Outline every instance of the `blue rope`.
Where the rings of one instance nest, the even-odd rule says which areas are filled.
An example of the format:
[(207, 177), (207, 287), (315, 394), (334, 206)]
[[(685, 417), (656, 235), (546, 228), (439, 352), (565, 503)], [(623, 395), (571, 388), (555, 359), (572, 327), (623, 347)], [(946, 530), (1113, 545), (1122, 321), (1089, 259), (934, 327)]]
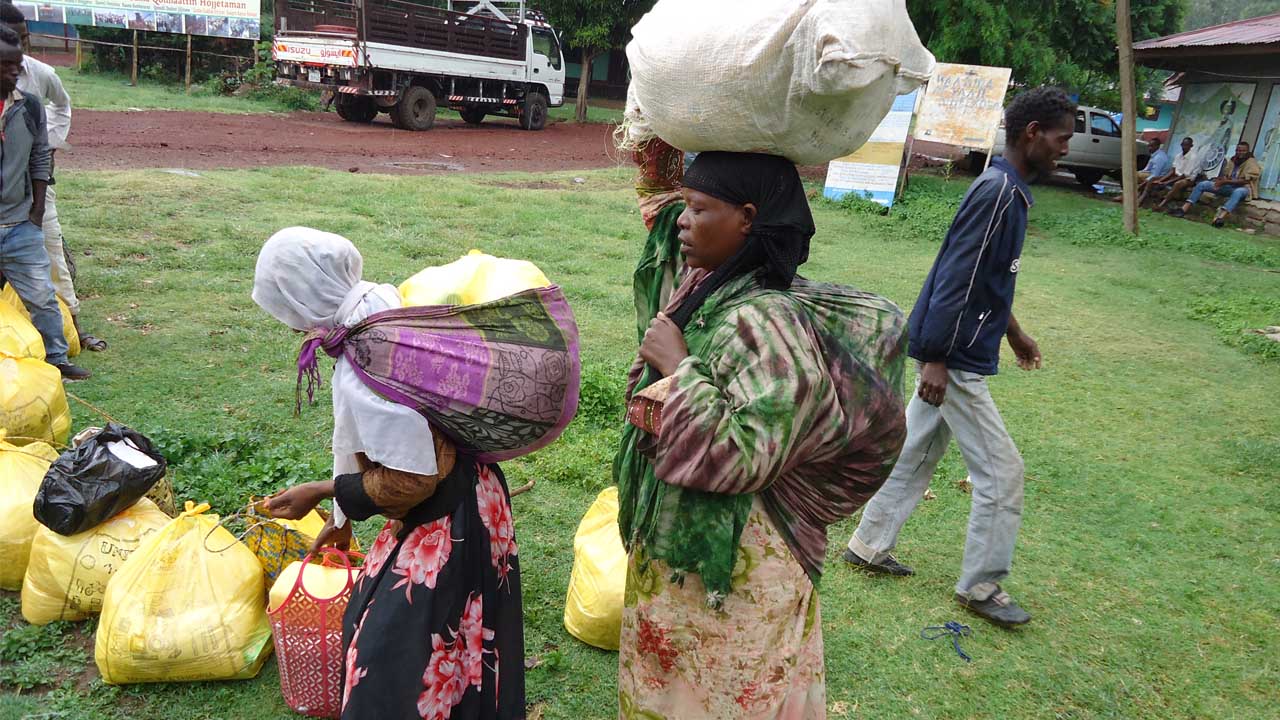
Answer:
[(933, 626), (925, 627), (921, 633), (921, 637), (926, 640), (934, 640), (950, 636), (955, 651), (965, 662), (971, 662), (971, 657), (963, 651), (960, 645), (960, 638), (972, 636), (972, 632), (969, 626), (954, 621), (950, 621), (942, 626)]

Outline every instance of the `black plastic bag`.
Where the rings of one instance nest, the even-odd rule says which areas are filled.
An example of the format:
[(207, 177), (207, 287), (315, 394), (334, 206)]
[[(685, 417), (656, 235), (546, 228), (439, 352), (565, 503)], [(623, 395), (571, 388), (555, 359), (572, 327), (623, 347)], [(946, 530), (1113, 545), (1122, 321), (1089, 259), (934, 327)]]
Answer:
[[(37, 493), (33, 509), (35, 518), (47, 528), (64, 536), (70, 536), (94, 528), (137, 502), (166, 474), (167, 462), (146, 437), (129, 428), (113, 423), (77, 447), (62, 454), (50, 467)], [(153, 466), (140, 469), (111, 451), (110, 444), (119, 442), (130, 446), (156, 462)]]

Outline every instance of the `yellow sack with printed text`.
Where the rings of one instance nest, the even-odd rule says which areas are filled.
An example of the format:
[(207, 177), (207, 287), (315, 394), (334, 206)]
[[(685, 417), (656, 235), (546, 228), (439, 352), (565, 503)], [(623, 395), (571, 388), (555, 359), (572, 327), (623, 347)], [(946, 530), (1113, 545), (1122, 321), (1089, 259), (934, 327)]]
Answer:
[(564, 615), (564, 625), (571, 635), (588, 644), (607, 650), (619, 650), (622, 611), (627, 571), (627, 555), (622, 543), (617, 521), (618, 505), (617, 487), (610, 487), (600, 493), (583, 518), (574, 539), (574, 560)]
[[(69, 309), (65, 302), (59, 296), (57, 300), (63, 323), (63, 333), (68, 345), (68, 357), (74, 357), (80, 354), (81, 350), (78, 333), (76, 329)], [(6, 284), (5, 288), (0, 293), (0, 299), (19, 312), (23, 318), (30, 322), (31, 316), (25, 305), (11, 284)], [(44, 359), (43, 352), (39, 358)], [(43, 339), (41, 343), (43, 348)]]
[(210, 506), (187, 503), (186, 511), (140, 545), (108, 583), (95, 643), (95, 660), (104, 681), (110, 684), (246, 679), (255, 677), (272, 650), (262, 569), (252, 552), (218, 524), (218, 516), (204, 514)]
[(6, 431), (11, 443), (22, 445), (31, 438), (58, 446), (65, 445), (70, 434), (71, 416), (60, 372), (54, 367), (41, 360), (30, 358), (17, 358), (0, 354), (0, 430)]
[(46, 443), (34, 442), (19, 446), (5, 441), (5, 431), (0, 427), (0, 589), (15, 591), (21, 589), (33, 538), (39, 525), (33, 514), (34, 499), (50, 464), (58, 458), (58, 453)]
[(527, 261), (494, 257), (473, 249), (469, 254), (450, 264), (426, 268), (404, 282), (399, 288), (404, 304), (408, 306), (468, 305), (486, 303), (530, 289), (546, 287), (552, 284), (537, 266)]
[(134, 505), (93, 529), (70, 536), (63, 536), (43, 526), (38, 526), (31, 547), (30, 559), (22, 586), (21, 607), (24, 619), (35, 626), (57, 621), (76, 621), (86, 619), (100, 612), (109, 579), (146, 538), (160, 531), (171, 519), (151, 501), (143, 497)]
[(24, 357), (45, 360), (46, 354), (43, 339), (39, 332), (23, 314), (7, 303), (0, 301), (0, 353), (16, 357)]

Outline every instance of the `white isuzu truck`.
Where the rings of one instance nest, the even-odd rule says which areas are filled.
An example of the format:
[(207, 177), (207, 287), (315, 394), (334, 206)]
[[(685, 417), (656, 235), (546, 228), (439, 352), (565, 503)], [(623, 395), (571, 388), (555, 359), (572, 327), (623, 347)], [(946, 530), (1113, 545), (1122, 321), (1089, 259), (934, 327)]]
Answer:
[(488, 115), (515, 117), (526, 131), (544, 128), (549, 108), (564, 104), (565, 64), (557, 34), (541, 13), (527, 9), (521, 0), (275, 0), (276, 28), (273, 49), (278, 84), (335, 92), (338, 115), (347, 121), (369, 123), (384, 111), (398, 128), (426, 131), (432, 127), (438, 105), (458, 110), (467, 123), (478, 124)]

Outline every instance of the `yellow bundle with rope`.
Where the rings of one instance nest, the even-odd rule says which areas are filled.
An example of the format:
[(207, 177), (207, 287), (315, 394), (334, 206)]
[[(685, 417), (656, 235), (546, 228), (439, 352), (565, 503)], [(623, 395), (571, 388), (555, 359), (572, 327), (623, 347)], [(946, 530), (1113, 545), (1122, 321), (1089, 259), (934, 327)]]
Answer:
[(271, 631), (266, 612), (266, 595), (262, 569), (251, 550), (218, 524), (218, 516), (206, 513), (210, 506), (187, 503), (186, 511), (140, 545), (108, 583), (95, 644), (95, 660), (104, 681), (110, 684), (246, 679), (255, 677), (272, 650)]
[(152, 502), (144, 497), (132, 506), (92, 529), (70, 536), (63, 536), (43, 526), (38, 526), (31, 545), (30, 558), (22, 586), (21, 607), (24, 619), (35, 626), (57, 621), (79, 621), (100, 613), (108, 582), (146, 538), (160, 531), (171, 519)]
[[(63, 321), (63, 333), (68, 346), (68, 357), (74, 357), (80, 354), (81, 350), (79, 335), (75, 327), (74, 321), (67, 305), (61, 298), (56, 298)], [(17, 311), (26, 321), (31, 322), (31, 315), (11, 284), (7, 284), (0, 293), (0, 301), (4, 302)], [(43, 351), (39, 358), (44, 359)], [(41, 344), (43, 349), (43, 340)]]
[(57, 451), (44, 442), (31, 442), (21, 446), (8, 442), (4, 429), (0, 427), (0, 589), (15, 591), (21, 588), (28, 563), (32, 541), (39, 526), (33, 514), (33, 501), (49, 465), (58, 457)]
[(59, 370), (39, 359), (21, 358), (0, 354), (0, 430), (5, 430), (16, 445), (27, 441), (15, 438), (29, 438), (60, 446), (65, 445), (70, 433), (71, 417), (66, 395)]

